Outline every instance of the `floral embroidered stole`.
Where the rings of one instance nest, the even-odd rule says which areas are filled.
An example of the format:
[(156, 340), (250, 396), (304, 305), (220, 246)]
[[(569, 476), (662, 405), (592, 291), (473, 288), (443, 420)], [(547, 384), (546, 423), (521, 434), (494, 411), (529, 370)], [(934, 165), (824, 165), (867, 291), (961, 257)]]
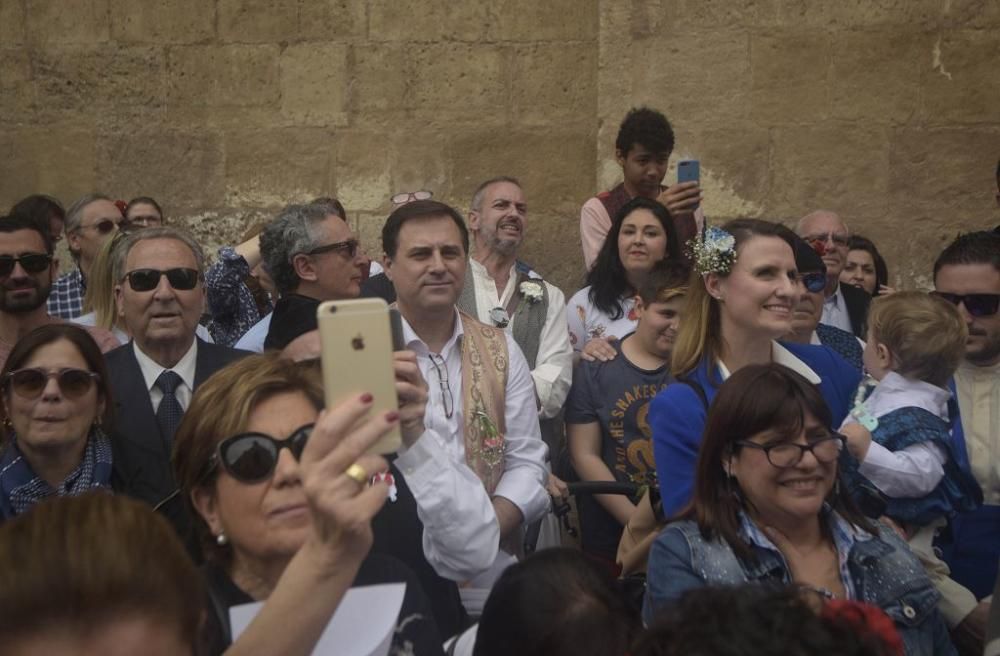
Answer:
[(503, 472), (504, 456), (505, 412), (505, 396), (509, 361), (506, 340), (503, 330), (482, 323), (460, 311), (463, 330), (461, 345), (462, 373), (462, 395), (464, 419), (464, 438), (466, 462), (483, 483), (488, 493), (492, 496)]

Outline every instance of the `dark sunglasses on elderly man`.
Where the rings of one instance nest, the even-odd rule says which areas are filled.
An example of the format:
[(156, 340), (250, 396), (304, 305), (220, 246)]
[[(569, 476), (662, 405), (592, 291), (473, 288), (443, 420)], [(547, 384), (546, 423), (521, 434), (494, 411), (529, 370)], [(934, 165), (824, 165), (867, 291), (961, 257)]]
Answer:
[(159, 285), (161, 276), (166, 276), (171, 287), (176, 290), (191, 290), (197, 285), (200, 275), (197, 270), (188, 268), (174, 268), (166, 270), (148, 268), (134, 270), (126, 274), (125, 278), (129, 281), (130, 287), (137, 292), (144, 292), (153, 290)]
[(251, 432), (239, 434), (225, 439), (219, 444), (210, 464), (220, 464), (229, 475), (240, 482), (250, 484), (261, 482), (271, 477), (277, 465), (281, 449), (288, 448), (295, 459), (299, 460), (315, 424), (307, 424), (297, 429), (285, 439), (279, 440), (262, 433)]
[(84, 370), (73, 368), (66, 368), (55, 371), (49, 371), (38, 368), (25, 368), (8, 373), (2, 383), (9, 387), (15, 395), (27, 399), (34, 399), (39, 397), (47, 386), (49, 379), (55, 378), (63, 395), (68, 399), (76, 399), (85, 395), (100, 378), (99, 374)]
[(974, 317), (985, 317), (995, 315), (1000, 307), (1000, 294), (993, 294), (983, 293), (962, 295), (935, 291), (931, 293), (937, 296), (956, 306), (962, 303), (970, 315)]
[(814, 293), (818, 293), (824, 290), (826, 286), (826, 275), (822, 272), (814, 272), (810, 273), (801, 274), (800, 278), (807, 291)]
[(52, 261), (52, 256), (44, 253), (23, 253), (19, 256), (5, 255), (0, 255), (0, 277), (6, 277), (12, 274), (18, 262), (26, 272), (31, 274), (40, 273), (48, 268)]

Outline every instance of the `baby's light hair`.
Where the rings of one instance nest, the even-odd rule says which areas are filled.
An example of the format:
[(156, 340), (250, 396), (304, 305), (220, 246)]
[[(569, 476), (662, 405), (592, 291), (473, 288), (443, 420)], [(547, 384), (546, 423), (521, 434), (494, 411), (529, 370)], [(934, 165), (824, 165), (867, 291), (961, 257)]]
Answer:
[(872, 301), (868, 316), (869, 338), (886, 346), (893, 356), (896, 373), (909, 378), (924, 381), (941, 387), (945, 386), (954, 373), (965, 354), (965, 346), (968, 334), (967, 326), (954, 305), (929, 293), (917, 291), (906, 291), (877, 297)]

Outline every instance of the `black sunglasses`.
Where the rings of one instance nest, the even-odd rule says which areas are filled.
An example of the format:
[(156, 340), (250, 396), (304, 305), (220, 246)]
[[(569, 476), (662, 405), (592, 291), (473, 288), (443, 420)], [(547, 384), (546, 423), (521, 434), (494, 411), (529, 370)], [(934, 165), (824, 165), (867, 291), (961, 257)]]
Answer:
[(308, 424), (298, 428), (284, 440), (279, 440), (265, 434), (252, 432), (235, 435), (222, 441), (218, 446), (210, 465), (221, 464), (222, 468), (235, 479), (243, 483), (251, 484), (261, 482), (271, 477), (277, 465), (281, 448), (287, 448), (298, 461), (315, 425)]
[(166, 276), (171, 287), (176, 290), (192, 290), (197, 284), (201, 276), (197, 270), (188, 268), (174, 268), (166, 270), (148, 268), (132, 270), (125, 277), (134, 291), (143, 292), (155, 289), (159, 284), (161, 276)]
[(734, 442), (738, 446), (752, 448), (763, 451), (770, 464), (776, 468), (783, 469), (794, 467), (799, 463), (806, 452), (811, 452), (819, 463), (828, 463), (836, 461), (845, 443), (845, 438), (839, 434), (833, 433), (826, 437), (813, 441), (806, 445), (790, 442), (778, 442), (765, 445), (745, 440)]
[(52, 259), (51, 255), (43, 253), (24, 253), (18, 256), (4, 255), (0, 255), (0, 277), (10, 276), (18, 262), (27, 273), (40, 273), (50, 266)]
[(974, 317), (986, 317), (996, 314), (1000, 305), (1000, 294), (993, 294), (983, 293), (962, 295), (936, 291), (931, 293), (937, 296), (956, 306), (962, 303), (970, 315)]
[(113, 220), (105, 219), (88, 226), (81, 226), (80, 229), (95, 229), (98, 233), (103, 235), (108, 234), (115, 230), (118, 226)]
[(51, 378), (56, 378), (59, 388), (68, 399), (76, 399), (85, 395), (100, 378), (99, 374), (84, 370), (73, 368), (66, 368), (55, 371), (48, 371), (37, 368), (25, 368), (8, 373), (5, 378), (4, 383), (10, 387), (14, 394), (27, 399), (34, 399), (40, 396)]
[(304, 253), (306, 255), (317, 255), (330, 252), (339, 251), (343, 251), (351, 258), (355, 257), (361, 243), (355, 239), (351, 239), (346, 241), (333, 243), (317, 247)]
[(824, 273), (820, 272), (813, 272), (811, 273), (801, 274), (800, 278), (807, 291), (814, 293), (818, 293), (824, 290), (826, 286), (826, 277)]

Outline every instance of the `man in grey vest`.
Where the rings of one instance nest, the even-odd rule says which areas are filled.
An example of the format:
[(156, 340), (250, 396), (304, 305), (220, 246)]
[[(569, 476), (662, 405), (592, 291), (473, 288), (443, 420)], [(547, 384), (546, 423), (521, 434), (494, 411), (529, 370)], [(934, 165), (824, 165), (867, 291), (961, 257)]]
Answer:
[(558, 452), (561, 428), (559, 418), (572, 381), (572, 350), (567, 329), (565, 296), (561, 290), (543, 280), (541, 276), (516, 258), (527, 230), (527, 206), (521, 184), (512, 177), (498, 177), (482, 182), (474, 193), (467, 221), (474, 242), (468, 270), (458, 304), (459, 309), (485, 323), (509, 330), (523, 353), (531, 369), (543, 438), (549, 445), (550, 453)]

